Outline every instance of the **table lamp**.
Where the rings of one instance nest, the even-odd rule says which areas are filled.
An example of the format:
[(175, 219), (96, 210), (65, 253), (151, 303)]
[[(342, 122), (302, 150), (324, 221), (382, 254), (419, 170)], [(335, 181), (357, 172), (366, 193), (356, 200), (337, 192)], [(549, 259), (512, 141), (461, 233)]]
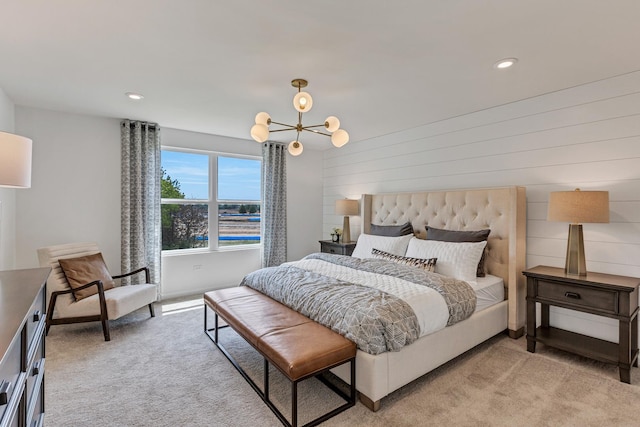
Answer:
[(31, 139), (5, 132), (0, 132), (0, 187), (19, 188), (31, 188), (31, 171), (32, 141)]
[(350, 215), (358, 215), (358, 205), (359, 205), (357, 200), (344, 199), (336, 201), (335, 210), (337, 215), (344, 215), (343, 224), (343, 243), (350, 243), (351, 241), (349, 218)]
[(573, 191), (550, 192), (547, 221), (570, 222), (569, 227), (565, 269), (565, 274), (583, 276), (587, 274), (584, 246), (582, 223), (609, 223), (609, 191), (583, 191), (577, 189)]

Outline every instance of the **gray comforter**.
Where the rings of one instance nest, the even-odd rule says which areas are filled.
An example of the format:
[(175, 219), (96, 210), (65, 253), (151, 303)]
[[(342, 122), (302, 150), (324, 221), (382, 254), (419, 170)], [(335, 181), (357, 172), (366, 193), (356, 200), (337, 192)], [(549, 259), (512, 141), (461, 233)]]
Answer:
[[(241, 285), (249, 286), (288, 306), (313, 320), (330, 328), (356, 343), (358, 349), (374, 355), (389, 351), (397, 351), (416, 340), (420, 335), (418, 320), (412, 309), (405, 301), (391, 294), (369, 287), (347, 282), (290, 265), (265, 268), (251, 273), (244, 278)], [(391, 276), (434, 289), (443, 296), (449, 310), (448, 326), (470, 316), (475, 311), (476, 297), (472, 288), (465, 282), (381, 259), (362, 259), (324, 253), (310, 254), (304, 259), (316, 259), (366, 272)]]

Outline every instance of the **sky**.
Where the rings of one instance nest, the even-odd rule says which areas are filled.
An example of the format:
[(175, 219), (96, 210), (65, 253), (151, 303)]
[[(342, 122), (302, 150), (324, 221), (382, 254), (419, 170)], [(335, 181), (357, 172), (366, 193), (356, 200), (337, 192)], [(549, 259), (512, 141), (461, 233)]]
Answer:
[[(218, 200), (260, 200), (261, 161), (257, 160), (218, 156)], [(162, 150), (161, 157), (162, 167), (173, 180), (178, 180), (180, 187), (186, 198), (201, 199), (208, 199), (209, 186), (208, 182), (209, 168), (209, 154), (204, 154), (180, 152), (176, 151)]]

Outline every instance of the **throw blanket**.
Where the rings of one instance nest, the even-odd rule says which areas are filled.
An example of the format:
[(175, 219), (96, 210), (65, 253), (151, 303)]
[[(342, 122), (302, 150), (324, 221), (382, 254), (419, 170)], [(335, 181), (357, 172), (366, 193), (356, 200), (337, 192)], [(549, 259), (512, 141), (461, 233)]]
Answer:
[(467, 283), (416, 268), (378, 259), (362, 259), (322, 253), (310, 255), (299, 261), (259, 270), (246, 276), (240, 284), (251, 287), (290, 307), (304, 315), (334, 330), (356, 343), (359, 349), (374, 355), (389, 351), (398, 351), (421, 336), (469, 317), (475, 310), (476, 297), (474, 291)]

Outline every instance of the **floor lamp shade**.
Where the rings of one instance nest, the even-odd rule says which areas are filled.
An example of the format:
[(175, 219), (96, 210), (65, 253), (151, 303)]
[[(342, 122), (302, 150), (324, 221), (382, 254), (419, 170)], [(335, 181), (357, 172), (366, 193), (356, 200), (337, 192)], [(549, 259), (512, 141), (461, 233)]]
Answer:
[(0, 132), (0, 186), (12, 188), (30, 188), (31, 183), (32, 139), (4, 132)]
[(343, 224), (343, 243), (350, 243), (351, 241), (350, 229), (349, 218), (350, 215), (358, 215), (358, 211), (359, 205), (357, 200), (342, 199), (336, 201), (335, 210), (337, 215), (344, 215)]
[(605, 191), (581, 191), (577, 189), (573, 191), (550, 192), (547, 221), (569, 222), (569, 230), (566, 256), (565, 273), (582, 276), (587, 274), (584, 250), (584, 243), (582, 227), (582, 223), (609, 223), (609, 193)]

